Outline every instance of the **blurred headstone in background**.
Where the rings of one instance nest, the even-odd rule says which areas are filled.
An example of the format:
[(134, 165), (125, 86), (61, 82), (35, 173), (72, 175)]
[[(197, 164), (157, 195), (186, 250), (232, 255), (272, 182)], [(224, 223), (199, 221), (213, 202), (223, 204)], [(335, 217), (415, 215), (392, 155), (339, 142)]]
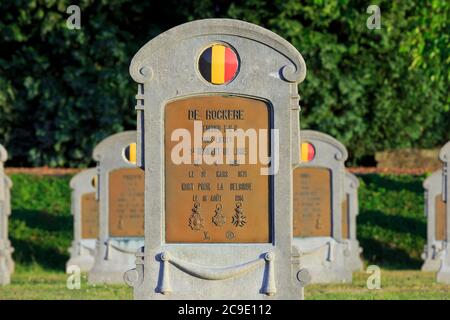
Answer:
[(11, 213), (10, 194), (10, 188), (12, 187), (12, 183), (8, 176), (5, 175), (4, 170), (4, 163), (7, 159), (8, 155), (4, 147), (0, 144), (0, 285), (9, 284), (11, 275), (14, 271), (15, 266), (12, 257), (12, 252), (14, 251), (8, 238), (8, 219)]
[(301, 130), (301, 153), (298, 166), (293, 171), (294, 197), (293, 203), (294, 207), (293, 219), (294, 223), (293, 235), (294, 239), (293, 243), (298, 251), (301, 266), (310, 271), (312, 283), (352, 282), (352, 271), (359, 270), (362, 264), (359, 255), (361, 251), (356, 238), (356, 215), (358, 211), (357, 190), (359, 184), (355, 176), (346, 173), (345, 164), (347, 157), (347, 150), (341, 143), (331, 136), (317, 131), (307, 130)]
[[(444, 207), (439, 209), (444, 211), (440, 219), (442, 221), (442, 225), (437, 225), (436, 227), (437, 235), (444, 241), (444, 245), (441, 262), (442, 262), (437, 275), (437, 282), (450, 284), (450, 213), (450, 175), (449, 171), (450, 161), (450, 140), (440, 149), (439, 158), (443, 163), (442, 172), (442, 199), (443, 203), (438, 203), (439, 207)], [(438, 216), (438, 208), (436, 209), (436, 216)]]
[(94, 263), (95, 244), (99, 234), (99, 220), (98, 201), (96, 192), (97, 190), (97, 168), (92, 168), (83, 171), (75, 175), (70, 182), (70, 186), (72, 190), (71, 201), (71, 211), (74, 221), (74, 236), (70, 250), (70, 259), (66, 265), (66, 269), (73, 265), (78, 266), (82, 272), (86, 272), (90, 270)]
[(99, 216), (99, 238), (96, 244), (94, 264), (88, 275), (88, 282), (93, 283), (123, 283), (123, 273), (134, 266), (136, 250), (143, 246), (144, 226), (144, 171), (136, 167), (136, 131), (127, 131), (112, 135), (100, 142), (93, 151), (93, 159), (97, 161)]
[(424, 209), (427, 220), (427, 240), (422, 257), (425, 261), (422, 267), (422, 271), (431, 271), (435, 272), (439, 270), (441, 263), (442, 254), (445, 247), (445, 228), (445, 204), (443, 200), (442, 187), (443, 186), (442, 179), (443, 174), (442, 170), (437, 170), (424, 181), (423, 186), (425, 190), (424, 194), (425, 198)]
[(363, 262), (361, 258), (362, 249), (357, 238), (357, 217), (359, 213), (358, 191), (359, 185), (359, 180), (355, 175), (346, 171), (344, 181), (344, 187), (345, 197), (342, 208), (343, 241), (348, 245), (344, 252), (345, 256), (345, 263), (347, 268), (353, 272), (362, 271), (363, 267)]

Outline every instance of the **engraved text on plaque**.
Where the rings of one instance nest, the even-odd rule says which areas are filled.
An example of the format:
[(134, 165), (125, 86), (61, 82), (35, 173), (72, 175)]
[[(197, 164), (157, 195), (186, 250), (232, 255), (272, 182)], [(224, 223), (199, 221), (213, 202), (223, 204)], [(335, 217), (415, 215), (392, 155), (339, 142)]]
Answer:
[(295, 237), (308, 237), (331, 236), (331, 174), (329, 169), (323, 168), (297, 167), (293, 173), (294, 195), (293, 226), (294, 224), (293, 233)]
[(144, 171), (138, 168), (122, 168), (110, 172), (109, 177), (109, 233), (111, 237), (144, 237)]
[[(259, 142), (263, 141), (264, 148), (268, 153), (270, 122), (268, 105), (261, 100), (232, 96), (222, 96), (218, 95), (188, 98), (168, 103), (165, 109), (165, 242), (176, 243), (258, 243), (270, 242), (270, 195), (269, 186), (270, 176), (261, 174), (260, 169), (267, 166), (258, 160), (252, 164), (249, 159), (253, 147), (257, 147), (258, 152), (261, 145), (251, 145), (247, 137), (244, 145), (239, 145), (235, 137), (233, 146), (226, 131), (241, 129), (251, 135), (255, 133)], [(186, 159), (181, 163), (175, 163), (173, 157), (174, 150), (181, 143), (189, 143), (188, 151), (176, 151), (175, 155)], [(227, 162), (224, 155), (228, 152), (233, 152), (230, 156), (245, 155), (245, 162)], [(179, 128), (190, 133), (189, 141), (184, 141), (175, 134), (175, 141), (172, 136)], [(212, 128), (223, 137), (197, 137), (199, 127), (201, 132), (208, 134)], [(218, 162), (210, 163), (202, 154), (219, 155), (223, 159), (222, 163)], [(213, 141), (222, 143), (220, 149), (210, 147)]]
[(349, 197), (347, 194), (342, 204), (342, 210), (341, 214), (342, 222), (342, 238), (345, 239), (349, 239), (350, 237), (350, 232), (349, 227), (350, 221), (349, 202)]
[(86, 193), (81, 196), (81, 239), (89, 239), (94, 238), (94, 239), (98, 237), (99, 224), (98, 209), (98, 202), (95, 198), (95, 192)]
[(438, 194), (440, 195), (437, 195), (435, 200), (436, 216), (435, 226), (436, 230), (436, 240), (440, 240), (441, 241), (446, 240), (446, 206), (445, 202), (442, 201), (442, 194)]

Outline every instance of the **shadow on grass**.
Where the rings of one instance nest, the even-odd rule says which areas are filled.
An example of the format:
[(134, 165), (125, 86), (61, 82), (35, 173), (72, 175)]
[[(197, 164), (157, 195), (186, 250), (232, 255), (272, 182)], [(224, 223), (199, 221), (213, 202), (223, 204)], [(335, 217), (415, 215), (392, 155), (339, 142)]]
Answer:
[[(416, 218), (392, 215), (387, 215), (378, 210), (368, 210), (361, 213), (357, 218), (357, 222), (359, 227), (363, 226), (368, 227), (369, 233), (360, 234), (358, 231), (358, 238), (363, 249), (363, 258), (370, 264), (375, 264), (386, 269), (398, 269), (402, 270), (409, 269), (419, 269), (424, 261), (413, 256), (415, 252), (422, 250), (422, 245), (419, 245), (421, 239), (425, 243), (426, 235), (426, 223)], [(381, 229), (395, 234), (396, 242), (388, 242), (390, 238), (381, 234), (376, 231)], [(413, 243), (408, 244), (406, 239), (415, 239)], [(407, 250), (397, 247), (400, 245), (409, 249)], [(376, 237), (381, 240), (374, 239)], [(420, 247), (416, 248), (417, 244)]]
[(397, 233), (410, 234), (417, 237), (426, 238), (426, 222), (417, 219), (412, 217), (399, 216), (393, 215), (387, 215), (379, 210), (361, 210), (361, 214), (357, 218), (357, 223), (359, 226), (363, 225), (378, 226), (384, 229), (390, 230)]
[(379, 266), (384, 269), (397, 270), (420, 269), (423, 262), (422, 260), (411, 257), (407, 251), (397, 248), (391, 248), (388, 244), (380, 242), (376, 240), (369, 238), (363, 237), (359, 239), (361, 245), (364, 249), (363, 254), (364, 259), (370, 264), (374, 264)]
[[(423, 189), (422, 185), (423, 177), (417, 176), (398, 176), (370, 174), (358, 176), (365, 183), (361, 185), (364, 190), (359, 194), (360, 214), (357, 218), (358, 230), (358, 238), (364, 250), (363, 255), (369, 264), (376, 264), (388, 269), (411, 269), (420, 268), (422, 261), (419, 257), (426, 239), (426, 220), (423, 216)], [(365, 196), (369, 196), (371, 203), (365, 204)]]
[(10, 239), (14, 250), (13, 257), (16, 262), (25, 265), (37, 264), (41, 266), (45, 269), (58, 270), (64, 270), (65, 264), (69, 257), (67, 250), (70, 244), (73, 227), (73, 217), (68, 215), (62, 216), (52, 215), (46, 212), (35, 210), (13, 210), (11, 217), (10, 230)]
[(40, 242), (27, 240), (18, 239), (11, 237), (12, 246), (14, 247), (15, 251), (13, 255), (15, 262), (26, 266), (27, 265), (39, 264), (41, 266), (45, 269), (48, 269), (60, 271), (65, 269), (65, 264), (69, 257), (68, 253), (66, 254), (62, 253), (61, 250), (55, 247), (49, 247), (43, 246)]
[(18, 210), (14, 210), (11, 218), (15, 220), (22, 221), (29, 227), (41, 230), (45, 230), (51, 232), (71, 232), (73, 229), (73, 217), (70, 215), (53, 215), (43, 211), (35, 210), (26, 210), (20, 209)]
[(422, 183), (425, 178), (423, 176), (422, 178), (414, 176), (391, 176), (375, 174), (364, 174), (357, 177), (365, 182), (363, 183), (376, 185), (377, 188), (381, 188), (385, 189), (389, 191), (400, 191), (405, 190), (409, 191), (423, 195), (423, 188)]

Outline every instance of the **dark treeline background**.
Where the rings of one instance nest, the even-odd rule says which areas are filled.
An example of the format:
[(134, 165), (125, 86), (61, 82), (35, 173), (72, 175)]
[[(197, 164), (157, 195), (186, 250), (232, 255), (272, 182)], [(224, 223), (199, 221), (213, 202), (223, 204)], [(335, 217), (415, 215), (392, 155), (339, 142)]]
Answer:
[[(132, 57), (142, 45), (160, 33), (176, 25), (195, 19), (215, 17), (228, 17), (252, 22), (274, 31), (292, 43), (304, 56), (308, 68), (306, 80), (300, 87), (302, 112), (300, 126), (326, 132), (340, 139), (349, 149), (352, 164), (372, 164), (374, 151), (407, 147), (425, 148), (439, 146), (450, 138), (449, 67), (449, 4), (446, 0), (376, 1), (381, 9), (381, 30), (369, 30), (366, 26), (367, 8), (373, 1), (282, 0), (269, 2), (261, 0), (224, 1), (194, 0), (137, 1), (123, 0), (110, 1), (20, 0), (1, 0), (0, 8), (0, 143), (4, 144), (10, 153), (9, 166), (57, 166), (82, 167), (91, 164), (91, 152), (96, 143), (110, 134), (135, 127), (134, 98), (137, 86), (129, 76), (128, 69)], [(71, 30), (66, 27), (67, 7), (75, 3), (81, 7), (81, 30)]]

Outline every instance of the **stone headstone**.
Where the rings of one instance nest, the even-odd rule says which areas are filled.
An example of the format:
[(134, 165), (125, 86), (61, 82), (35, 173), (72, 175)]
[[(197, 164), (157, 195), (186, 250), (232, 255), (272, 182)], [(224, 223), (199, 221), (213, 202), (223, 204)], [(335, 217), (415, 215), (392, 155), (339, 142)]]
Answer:
[(437, 274), (437, 281), (440, 283), (450, 284), (450, 207), (450, 175), (449, 171), (450, 163), (450, 140), (443, 147), (440, 151), (439, 156), (440, 160), (443, 162), (442, 173), (442, 183), (441, 187), (442, 193), (442, 203), (439, 199), (435, 199), (437, 207), (436, 210), (436, 237), (444, 242), (441, 257), (441, 265)]
[(4, 174), (4, 163), (7, 159), (7, 152), (4, 147), (0, 144), (0, 285), (5, 285), (10, 283), (11, 274), (14, 272), (15, 266), (12, 256), (14, 250), (11, 245), (8, 235), (8, 219), (11, 213), (10, 198), (10, 189), (12, 186), (12, 181)]
[(98, 239), (96, 243), (94, 264), (88, 275), (89, 283), (123, 283), (123, 273), (134, 265), (135, 251), (143, 245), (144, 227), (144, 172), (136, 166), (136, 131), (128, 131), (115, 134), (105, 139), (96, 146), (93, 152), (93, 157), (97, 162), (97, 173), (98, 177), (97, 190), (99, 205), (99, 224)]
[[(356, 190), (358, 186), (356, 178), (347, 175), (344, 163), (347, 158), (347, 150), (339, 141), (326, 134), (310, 130), (302, 130), (300, 147), (301, 152), (293, 171), (293, 229), (294, 245), (298, 251), (301, 266), (309, 270), (312, 283), (345, 282), (352, 282), (352, 271), (356, 265), (359, 254), (355, 233), (355, 218), (357, 210)], [(352, 255), (356, 255), (356, 259), (350, 259)]]
[(74, 265), (79, 267), (82, 272), (87, 272), (92, 268), (94, 261), (94, 255), (96, 242), (99, 235), (99, 219), (98, 204), (96, 192), (97, 176), (97, 168), (92, 168), (83, 171), (75, 175), (70, 182), (70, 186), (72, 190), (71, 203), (71, 210), (74, 220), (74, 239), (70, 251), (70, 259), (66, 265), (66, 269)]
[(437, 170), (424, 181), (423, 186), (425, 190), (424, 196), (425, 198), (424, 209), (427, 220), (427, 244), (425, 245), (422, 257), (425, 261), (422, 267), (422, 271), (438, 271), (441, 265), (442, 253), (445, 247), (444, 242), (445, 244), (445, 204), (443, 200), (442, 189), (442, 178), (443, 174), (442, 170)]
[[(304, 80), (306, 70), (303, 58), (294, 47), (274, 33), (253, 24), (229, 19), (208, 19), (186, 23), (161, 34), (140, 49), (131, 62), (130, 74), (138, 84), (137, 104), (138, 142), (138, 164), (145, 169), (146, 180), (145, 197), (145, 246), (136, 255), (136, 268), (127, 272), (124, 277), (128, 284), (134, 287), (134, 299), (302, 299), (303, 287), (308, 281), (308, 272), (300, 269), (292, 251), (292, 166), (299, 152), (299, 98), (296, 85)], [(251, 142), (232, 148), (227, 130), (253, 130), (262, 152), (253, 164), (249, 159), (253, 154)], [(272, 152), (272, 160), (269, 165), (261, 160), (261, 154), (267, 156), (268, 146)], [(222, 162), (225, 153), (235, 160)], [(215, 134), (213, 140), (200, 134)], [(236, 161), (239, 155), (245, 157), (247, 161)], [(214, 142), (220, 146), (216, 149), (209, 146)], [(220, 158), (212, 160), (208, 155)]]
[(353, 174), (346, 171), (344, 181), (344, 188), (345, 196), (342, 207), (342, 229), (343, 241), (348, 245), (344, 252), (345, 258), (346, 256), (345, 262), (348, 269), (354, 272), (363, 270), (363, 262), (360, 256), (363, 250), (361, 248), (357, 239), (357, 217), (359, 213), (358, 191), (359, 185), (359, 179)]

